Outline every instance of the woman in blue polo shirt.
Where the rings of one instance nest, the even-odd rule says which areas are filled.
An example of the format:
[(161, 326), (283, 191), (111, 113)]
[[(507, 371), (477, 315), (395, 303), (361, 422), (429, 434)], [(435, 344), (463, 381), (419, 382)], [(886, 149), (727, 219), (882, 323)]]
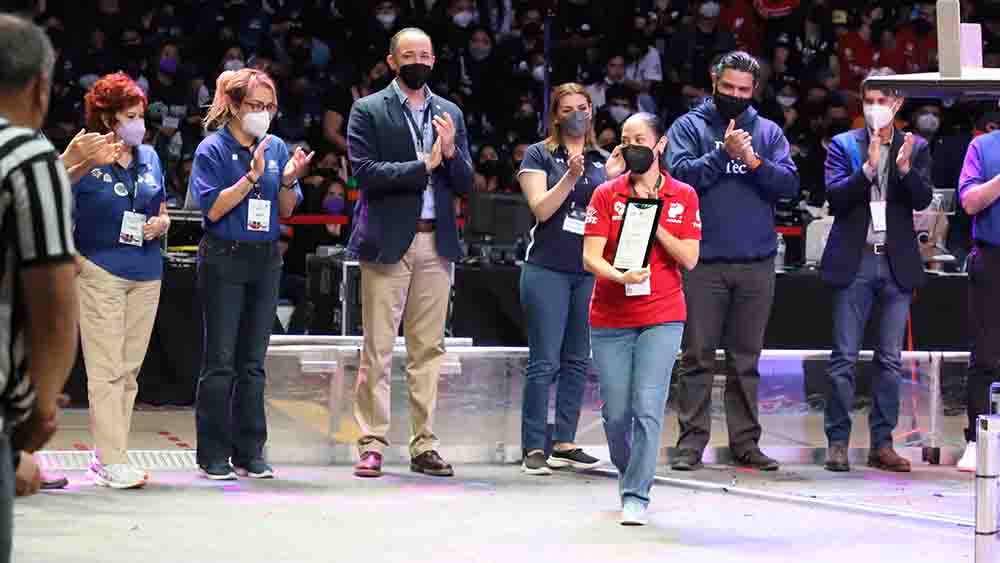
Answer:
[(159, 159), (152, 147), (142, 144), (145, 132), (144, 117), (147, 101), (140, 87), (122, 72), (99, 78), (85, 97), (87, 129), (98, 134), (114, 133), (114, 142), (121, 144), (117, 159), (110, 164), (93, 168), (73, 185), (75, 217), (74, 239), (80, 254), (78, 282), (81, 340), (87, 374), (91, 432), (95, 443), (95, 454), (89, 471), (96, 484), (121, 489), (141, 487), (149, 478), (145, 471), (128, 465), (127, 446), (131, 416), (138, 388), (137, 375), (145, 356), (157, 312), (162, 273), (162, 262), (159, 239), (171, 225), (165, 206), (164, 177)]
[(299, 147), (292, 156), (281, 139), (266, 133), (277, 110), (276, 88), (268, 74), (252, 69), (223, 72), (218, 78), (215, 99), (203, 123), (212, 133), (199, 144), (195, 154), (189, 189), (197, 196), (204, 219), (205, 235), (199, 247), (199, 281), (204, 318), (204, 359), (196, 397), (197, 460), (205, 477), (217, 480), (235, 479), (237, 475), (259, 478), (273, 478), (272, 470), (262, 456), (267, 434), (264, 405), (265, 357), (276, 311), (282, 263), (278, 242), (280, 233), (279, 219), (290, 216), (303, 197), (297, 180), (307, 169), (313, 154), (306, 155)]
[[(536, 219), (521, 276), (520, 293), (527, 329), (530, 349), (522, 401), (522, 447), (525, 455), (522, 470), (529, 475), (548, 475), (551, 467), (593, 468), (601, 462), (577, 448), (574, 442), (580, 413), (590, 355), (589, 306), (595, 278), (584, 270), (582, 260), (583, 237), (587, 206), (595, 188), (624, 169), (624, 162), (616, 149), (607, 163), (598, 149), (592, 123), (593, 107), (588, 91), (579, 84), (565, 83), (552, 90), (549, 120), (550, 137), (527, 148), (518, 175), (518, 181)], [(546, 459), (544, 454), (550, 386), (557, 381), (558, 385), (552, 454)]]

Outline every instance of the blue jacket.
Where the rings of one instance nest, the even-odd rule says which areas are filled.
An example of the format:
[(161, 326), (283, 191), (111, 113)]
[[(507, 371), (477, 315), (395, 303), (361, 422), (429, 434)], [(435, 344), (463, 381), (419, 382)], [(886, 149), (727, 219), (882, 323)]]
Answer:
[[(413, 241), (422, 206), (422, 194), (428, 184), (425, 163), (418, 158), (403, 107), (391, 86), (356, 101), (351, 110), (347, 129), (348, 155), (360, 189), (360, 195), (354, 212), (355, 224), (348, 246), (348, 253), (364, 261), (387, 264), (399, 262)], [(473, 172), (463, 114), (455, 104), (435, 95), (432, 100), (434, 115), (450, 114), (456, 126), (456, 154), (432, 172), (436, 221), (436, 249), (439, 256), (454, 261), (461, 257), (453, 200), (457, 194), (467, 193), (472, 184)]]
[[(869, 135), (865, 129), (856, 129), (838, 135), (831, 141), (825, 166), (826, 193), (830, 211), (835, 218), (821, 261), (821, 278), (832, 287), (846, 287), (855, 279), (865, 245), (871, 217), (870, 204), (872, 183), (863, 171), (863, 163), (867, 158)], [(921, 286), (925, 280), (923, 263), (919, 252), (913, 220), (913, 211), (925, 209), (932, 201), (933, 187), (930, 179), (931, 159), (929, 146), (924, 139), (916, 136), (911, 161), (911, 171), (901, 179), (894, 163), (904, 139), (904, 133), (896, 130), (890, 152), (890, 173), (886, 196), (886, 251), (893, 275), (898, 285), (907, 290)]]
[(736, 127), (751, 134), (753, 147), (762, 162), (754, 171), (747, 164), (730, 158), (723, 147), (725, 132), (729, 124), (719, 114), (712, 100), (708, 100), (676, 120), (668, 132), (667, 165), (672, 176), (694, 187), (698, 193), (703, 227), (700, 262), (743, 262), (764, 259), (774, 255), (777, 247), (774, 204), (780, 198), (795, 198), (799, 191), (799, 175), (789, 153), (789, 144), (782, 131), (775, 123), (762, 117), (751, 107), (736, 119)]

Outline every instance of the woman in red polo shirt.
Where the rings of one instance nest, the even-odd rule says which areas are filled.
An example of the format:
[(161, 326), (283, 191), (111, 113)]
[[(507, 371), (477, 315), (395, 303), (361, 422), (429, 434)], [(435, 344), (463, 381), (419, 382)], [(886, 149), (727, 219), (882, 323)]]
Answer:
[[(695, 189), (670, 177), (658, 164), (667, 144), (657, 116), (641, 113), (628, 118), (622, 127), (622, 153), (629, 172), (596, 188), (587, 211), (583, 259), (586, 269), (597, 277), (590, 310), (593, 358), (600, 372), (604, 425), (613, 463), (619, 471), (619, 487), (623, 508), (622, 525), (643, 525), (659, 451), (661, 431), (671, 372), (682, 338), (686, 312), (680, 268), (692, 269), (698, 261), (701, 230), (698, 200)], [(622, 272), (612, 266), (626, 203), (630, 197), (662, 199), (663, 206), (653, 247), (647, 268)]]

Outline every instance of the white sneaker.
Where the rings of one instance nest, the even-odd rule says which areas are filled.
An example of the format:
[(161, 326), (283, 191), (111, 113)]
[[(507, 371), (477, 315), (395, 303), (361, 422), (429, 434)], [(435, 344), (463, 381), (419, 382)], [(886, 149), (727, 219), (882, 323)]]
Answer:
[(976, 470), (977, 453), (976, 442), (968, 442), (965, 451), (963, 455), (957, 464), (957, 469), (962, 472), (975, 472)]
[(117, 464), (103, 465), (95, 463), (90, 466), (89, 473), (96, 485), (117, 489), (127, 489), (138, 488), (144, 486), (147, 478), (145, 472), (126, 464)]
[(647, 522), (646, 511), (646, 507), (634, 500), (629, 500), (624, 503), (624, 507), (622, 511), (621, 525), (626, 526), (644, 526)]

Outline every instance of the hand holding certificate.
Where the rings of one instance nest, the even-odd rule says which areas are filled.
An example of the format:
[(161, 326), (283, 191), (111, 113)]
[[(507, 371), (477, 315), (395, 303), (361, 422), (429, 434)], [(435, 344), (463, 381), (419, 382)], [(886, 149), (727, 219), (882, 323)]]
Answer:
[(626, 204), (618, 240), (613, 266), (620, 271), (626, 271), (642, 269), (648, 265), (650, 254), (655, 237), (663, 204), (661, 199), (651, 199), (629, 198)]

